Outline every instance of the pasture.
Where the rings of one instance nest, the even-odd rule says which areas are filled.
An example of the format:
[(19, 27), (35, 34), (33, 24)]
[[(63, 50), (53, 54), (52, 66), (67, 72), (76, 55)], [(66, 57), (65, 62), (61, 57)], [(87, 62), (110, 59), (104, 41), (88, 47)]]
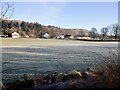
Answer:
[(21, 75), (25, 73), (34, 74), (44, 73), (61, 72), (69, 71), (74, 70), (79, 70), (84, 71), (88, 67), (94, 68), (96, 70), (100, 69), (105, 65), (109, 63), (116, 62), (117, 62), (118, 52), (118, 43), (116, 42), (91, 42), (83, 41), (67, 40), (47, 39), (41, 39), (21, 38), (17, 39), (5, 38), (6, 39), (1, 39), (2, 43), (1, 42), (2, 50), (2, 65), (3, 81), (8, 79), (7, 76), (13, 74), (11, 75), (21, 74)]
[(33, 46), (31, 47), (46, 46), (77, 46), (75, 45), (82, 46), (88, 46), (93, 45), (91, 46), (96, 45), (103, 45), (101, 46), (105, 45), (109, 46), (110, 45), (116, 45), (119, 43), (117, 42), (94, 42), (82, 41), (72, 40), (68, 40), (54, 39), (46, 39), (32, 38), (20, 38), (16, 39), (8, 38), (0, 38), (1, 43), (2, 47), (26, 47)]

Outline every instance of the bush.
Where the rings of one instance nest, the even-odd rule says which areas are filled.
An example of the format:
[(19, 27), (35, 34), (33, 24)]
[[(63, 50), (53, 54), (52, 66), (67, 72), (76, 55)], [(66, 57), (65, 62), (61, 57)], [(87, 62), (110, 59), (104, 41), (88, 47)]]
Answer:
[(110, 65), (106, 66), (106, 68), (104, 70), (104, 75), (106, 79), (105, 78), (105, 82), (108, 88), (120, 88), (120, 65), (118, 64), (119, 65), (115, 64), (114, 65)]

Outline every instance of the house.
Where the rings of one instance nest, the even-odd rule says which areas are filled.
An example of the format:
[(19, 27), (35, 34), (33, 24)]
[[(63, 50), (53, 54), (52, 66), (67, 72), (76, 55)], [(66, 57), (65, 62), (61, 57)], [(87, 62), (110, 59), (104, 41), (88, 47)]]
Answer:
[(91, 37), (82, 37), (82, 39), (89, 40), (91, 40)]
[(74, 36), (71, 35), (69, 38), (70, 39), (74, 39)]
[(91, 40), (91, 37), (82, 37), (78, 35), (77, 34), (76, 39), (81, 40)]
[(50, 35), (48, 33), (40, 32), (39, 37), (42, 38), (50, 38)]
[(64, 38), (69, 39), (70, 39), (71, 35), (66, 34), (65, 33)]
[(57, 39), (60, 39), (60, 36), (56, 36)]
[(79, 40), (83, 38), (82, 37), (81, 35), (76, 35), (75, 38)]
[(9, 36), (7, 35), (0, 35), (1, 38), (7, 38)]
[(50, 38), (49, 34), (47, 33), (46, 32), (43, 36), (43, 38)]
[(27, 35), (25, 35), (25, 38), (29, 38), (29, 36)]
[(61, 36), (60, 34), (60, 39), (64, 39), (65, 37), (66, 36), (62, 34)]
[(15, 33), (12, 33), (12, 38), (20, 38), (20, 36), (17, 32), (13, 32)]

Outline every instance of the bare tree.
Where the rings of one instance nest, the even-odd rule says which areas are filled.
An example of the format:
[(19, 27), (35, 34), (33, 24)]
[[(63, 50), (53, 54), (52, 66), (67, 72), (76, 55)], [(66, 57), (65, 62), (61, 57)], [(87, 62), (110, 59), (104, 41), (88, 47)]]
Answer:
[(120, 32), (120, 25), (116, 24), (112, 24), (108, 26), (108, 28), (110, 32), (111, 36), (111, 41), (114, 36), (115, 40), (117, 40), (118, 39), (120, 35), (119, 30)]
[(8, 18), (12, 17), (12, 16), (14, 12), (14, 6), (13, 2), (0, 2), (0, 20), (4, 19), (8, 19)]
[(104, 39), (107, 35), (108, 33), (109, 32), (107, 27), (101, 29), (101, 33), (102, 33)]
[(109, 31), (111, 40), (113, 40), (113, 34), (112, 25), (111, 25), (107, 26), (107, 27)]
[(94, 39), (95, 38), (97, 37), (98, 32), (96, 28), (92, 28), (90, 32), (89, 31), (89, 36)]
[(117, 40), (118, 36), (119, 28), (120, 26), (118, 24), (114, 24), (112, 27), (113, 33), (115, 37), (115, 40)]

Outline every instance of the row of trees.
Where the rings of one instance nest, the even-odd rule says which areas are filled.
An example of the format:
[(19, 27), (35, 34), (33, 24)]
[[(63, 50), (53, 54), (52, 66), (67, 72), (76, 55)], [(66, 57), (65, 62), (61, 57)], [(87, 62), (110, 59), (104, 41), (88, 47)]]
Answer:
[(120, 26), (117, 24), (111, 24), (113, 25), (109, 25), (108, 27), (104, 27), (100, 29), (102, 30), (100, 32), (102, 33), (99, 34), (97, 29), (96, 28), (92, 28), (90, 32), (89, 31), (89, 36), (94, 39), (99, 38), (100, 39), (101, 38), (103, 40), (107, 39), (111, 40), (115, 39), (113, 40), (118, 40), (120, 38), (120, 34), (119, 31), (120, 33), (119, 29), (120, 31)]
[(42, 30), (42, 25), (36, 22), (35, 23), (31, 23), (23, 21), (19, 21), (5, 20), (0, 20), (0, 24), (2, 25), (2, 29), (1, 33), (4, 35), (9, 35), (7, 34), (11, 33), (15, 31), (19, 33), (21, 32), (22, 33), (26, 33), (24, 34), (31, 33), (31, 35), (33, 31), (37, 31), (35, 32)]
[(1, 20), (0, 23), (2, 23), (2, 28), (4, 29), (11, 28), (9, 29), (14, 28), (20, 28), (24, 31), (29, 30), (27, 29), (34, 30), (32, 29), (36, 30), (40, 30), (42, 27), (42, 25), (36, 22), (34, 23), (30, 23), (23, 21), (21, 22), (15, 21)]
[(86, 34), (88, 31), (87, 32), (83, 29), (76, 30), (72, 29), (67, 29), (69, 30), (53, 27), (55, 26), (49, 27), (51, 26), (43, 26), (40, 24), (36, 22), (34, 23), (31, 22), (31, 23), (23, 21), (7, 20), (0, 20), (0, 25), (2, 25), (2, 34), (4, 35), (8, 35), (10, 33), (14, 32), (16, 30), (19, 34), (23, 33), (29, 35), (31, 34), (32, 36), (34, 33), (34, 37), (39, 37), (39, 33), (42, 32), (46, 32), (50, 34), (51, 36), (56, 37), (54, 36), (59, 36), (61, 34), (69, 34), (75, 36), (85, 37), (87, 36), (88, 38), (88, 36), (92, 38), (93, 39), (98, 39), (103, 40), (107, 39), (111, 40), (115, 39), (113, 40), (118, 40), (119, 38), (119, 34), (120, 30), (119, 32), (120, 26), (118, 24), (114, 24), (107, 26), (109, 27), (104, 27), (102, 28), (100, 33), (97, 32), (99, 31), (95, 28), (92, 28), (91, 31), (90, 30), (88, 34), (90, 35), (86, 35)]
[[(31, 23), (23, 21), (13, 20), (0, 20), (1, 26), (2, 24), (2, 28), (1, 30), (3, 31), (1, 31), (3, 35), (8, 35), (8, 33), (10, 37), (12, 33), (15, 32), (19, 33), (21, 36), (25, 37), (23, 36), (27, 35), (31, 37), (39, 37), (39, 35), (41, 32), (43, 33), (47, 33), (51, 36), (49, 37), (54, 37), (66, 34), (74, 36), (82, 34), (85, 34), (82, 36), (86, 36), (86, 33), (84, 29), (74, 29), (76, 30), (72, 29), (65, 29), (58, 27), (47, 25), (49, 26), (44, 26), (36, 22), (34, 23), (31, 22)], [(88, 30), (87, 31), (88, 33)]]

